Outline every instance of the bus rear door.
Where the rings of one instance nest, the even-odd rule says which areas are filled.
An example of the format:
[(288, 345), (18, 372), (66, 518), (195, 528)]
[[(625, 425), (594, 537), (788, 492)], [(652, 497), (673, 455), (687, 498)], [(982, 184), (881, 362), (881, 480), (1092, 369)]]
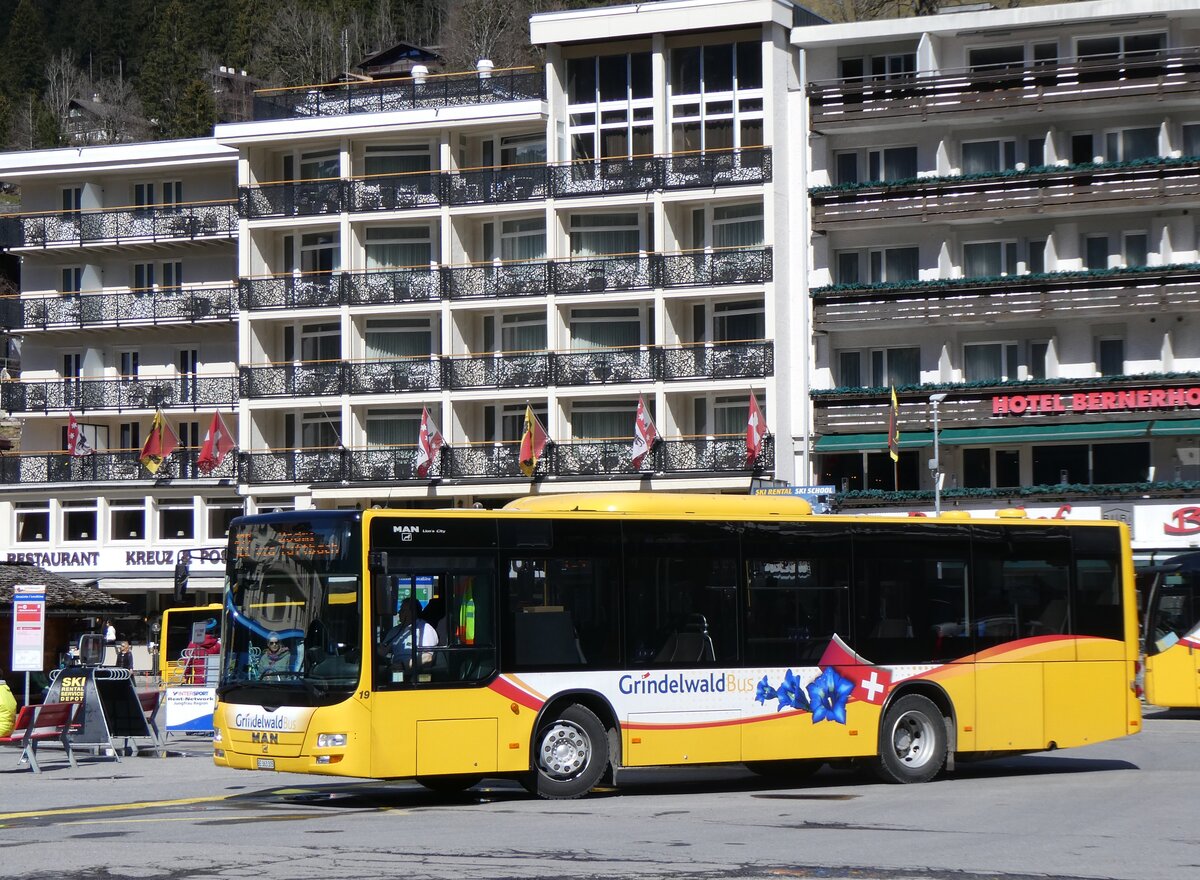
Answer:
[(1154, 579), (1147, 602), (1144, 631), (1145, 669), (1145, 700), (1152, 705), (1172, 707), (1200, 707), (1200, 605), (1197, 601), (1197, 586), (1200, 581), (1200, 554), (1195, 554), (1195, 560), (1188, 556), (1180, 565), (1168, 564)]

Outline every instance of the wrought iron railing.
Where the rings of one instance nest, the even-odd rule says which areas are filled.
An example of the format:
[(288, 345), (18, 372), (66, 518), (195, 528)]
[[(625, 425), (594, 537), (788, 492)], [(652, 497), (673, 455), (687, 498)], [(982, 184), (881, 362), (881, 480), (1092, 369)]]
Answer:
[(452, 357), (446, 359), (445, 374), (447, 387), (453, 390), (487, 387), (503, 388), (542, 387), (552, 384), (553, 369), (551, 352), (525, 352), (512, 354)]
[(757, 378), (774, 375), (773, 343), (769, 341), (742, 341), (736, 342), (696, 344), (662, 348), (660, 355), (661, 362), (660, 375), (664, 380), (701, 378), (716, 379)]
[(766, 283), (773, 279), (773, 252), (771, 246), (694, 251), (672, 254), (635, 254), (539, 261), (400, 268), (352, 273), (300, 273), (240, 278), (240, 307), (250, 310), (287, 309), (434, 301), (441, 298), (462, 299), (579, 294), (663, 288), (705, 287)]
[(563, 386), (639, 382), (653, 381), (661, 376), (660, 350), (649, 347), (601, 349), (578, 352), (555, 353), (554, 358), (555, 384)]
[(123, 290), (32, 297), (19, 300), (20, 326), (26, 329), (39, 329), (101, 325), (177, 323), (186, 321), (215, 320), (231, 321), (237, 316), (237, 287), (231, 283), (212, 286)]
[(200, 374), (192, 376), (101, 379), (80, 378), (37, 380), (29, 379), (13, 380), (0, 383), (0, 408), (11, 413), (27, 413), (57, 411), (81, 412), (107, 410), (174, 408), (180, 409), (227, 408), (235, 406), (239, 399), (238, 380), (236, 376), (213, 376)]
[(343, 362), (335, 361), (295, 363), (240, 367), (241, 393), (245, 398), (298, 397), (313, 397), (337, 395), (344, 393), (347, 387)]
[(477, 73), (434, 75), (419, 80), (411, 78), (382, 80), (373, 82), (355, 82), (261, 90), (254, 94), (254, 119), (260, 120), (317, 117), (510, 102), (542, 99), (545, 95), (545, 74), (541, 70), (530, 68), (515, 68)]
[(114, 243), (190, 239), (233, 238), (237, 233), (237, 204), (231, 200), (98, 210), (63, 211), (11, 216), (0, 227), (0, 247), (45, 247), (110, 241)]
[(164, 460), (156, 472), (152, 473), (139, 462), (139, 450), (123, 450), (93, 453), (85, 456), (74, 456), (67, 452), (12, 453), (0, 455), (0, 483), (7, 485), (78, 483), (125, 483), (141, 481), (159, 483), (177, 480), (213, 480), (231, 482), (239, 482), (239, 463), (237, 455), (227, 455), (211, 472), (203, 473), (196, 466), (199, 448), (178, 448)]
[(239, 211), (244, 218), (310, 216), (349, 212), (393, 211), (450, 205), (497, 204), (555, 198), (568, 198), (682, 189), (764, 184), (772, 179), (772, 151), (768, 146), (741, 149), (577, 161), (547, 165), (526, 164), (450, 171), (434, 171), (335, 179), (278, 181), (243, 187), (239, 191)]

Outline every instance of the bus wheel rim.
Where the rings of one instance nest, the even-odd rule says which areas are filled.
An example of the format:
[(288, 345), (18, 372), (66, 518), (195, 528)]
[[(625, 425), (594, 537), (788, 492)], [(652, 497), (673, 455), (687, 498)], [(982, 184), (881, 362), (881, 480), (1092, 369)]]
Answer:
[(907, 712), (897, 719), (892, 732), (892, 747), (897, 758), (907, 766), (914, 768), (922, 767), (933, 758), (932, 748), (934, 735), (930, 720), (921, 713)]
[(543, 773), (551, 778), (563, 780), (575, 777), (587, 766), (591, 753), (590, 741), (586, 733), (580, 726), (568, 721), (558, 720), (547, 729), (541, 739), (538, 757), (539, 766)]

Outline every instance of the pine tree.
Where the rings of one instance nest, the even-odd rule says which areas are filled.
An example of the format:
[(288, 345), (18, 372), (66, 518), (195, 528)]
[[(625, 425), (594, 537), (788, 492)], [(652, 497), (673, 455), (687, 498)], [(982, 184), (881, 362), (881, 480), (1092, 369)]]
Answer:
[(186, 88), (177, 105), (171, 135), (177, 137), (203, 137), (211, 135), (216, 116), (216, 107), (211, 89), (203, 79), (194, 79)]
[(197, 50), (199, 43), (187, 29), (188, 20), (183, 4), (178, 0), (172, 1), (161, 11), (150, 47), (145, 56), (138, 79), (138, 88), (145, 110), (159, 138), (181, 137), (179, 129), (183, 122), (180, 117), (183, 106), (183, 96), (200, 72)]
[(44, 84), (44, 70), (48, 55), (46, 48), (44, 25), (34, 0), (20, 0), (13, 16), (3, 48), (3, 55), (9, 74), (5, 81), (5, 91), (9, 97), (15, 98), (31, 92), (39, 95)]

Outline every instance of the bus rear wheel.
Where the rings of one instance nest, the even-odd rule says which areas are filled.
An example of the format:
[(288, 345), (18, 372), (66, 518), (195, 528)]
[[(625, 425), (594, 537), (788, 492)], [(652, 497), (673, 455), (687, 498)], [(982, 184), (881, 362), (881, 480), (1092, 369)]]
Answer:
[(546, 799), (574, 799), (587, 794), (600, 780), (609, 764), (607, 732), (597, 716), (584, 706), (572, 704), (540, 725), (534, 737), (533, 767), (522, 780), (524, 787), (533, 794)]
[(429, 790), (440, 793), (458, 793), (466, 790), (481, 782), (482, 776), (467, 774), (463, 775), (444, 775), (415, 777), (418, 783)]
[(913, 783), (926, 782), (934, 778), (944, 765), (947, 752), (947, 738), (944, 718), (935, 704), (926, 697), (910, 694), (899, 698), (888, 708), (881, 727), (879, 741), (879, 755), (875, 763), (876, 774), (884, 781), (895, 783)]

